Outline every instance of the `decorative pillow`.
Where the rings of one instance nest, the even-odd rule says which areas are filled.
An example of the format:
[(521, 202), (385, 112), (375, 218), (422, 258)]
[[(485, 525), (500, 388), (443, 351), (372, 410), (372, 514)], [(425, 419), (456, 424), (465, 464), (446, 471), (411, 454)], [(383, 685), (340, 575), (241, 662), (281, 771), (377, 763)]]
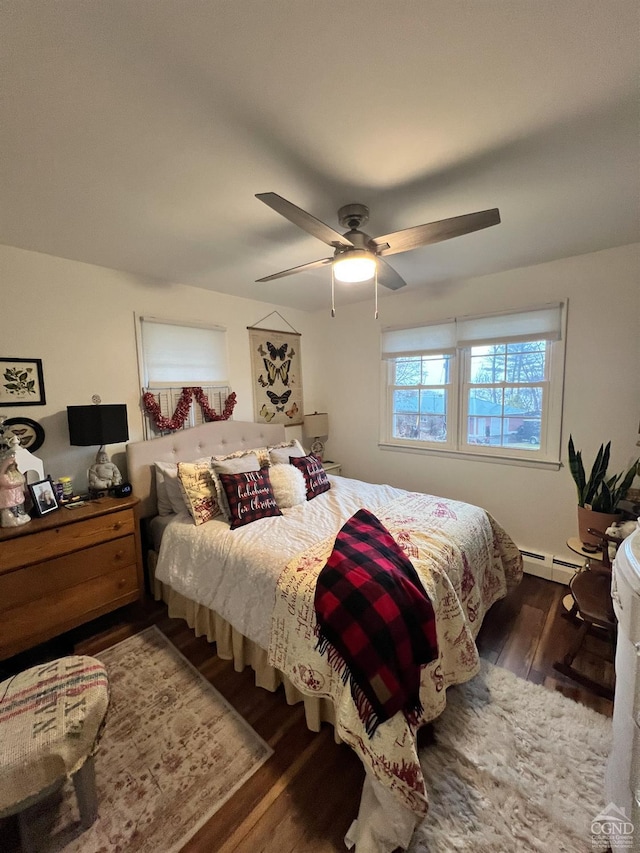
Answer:
[(232, 455), (223, 460), (215, 456), (211, 461), (211, 469), (213, 481), (215, 485), (219, 505), (222, 514), (227, 521), (231, 521), (231, 515), (226, 493), (220, 478), (222, 474), (229, 475), (233, 474), (255, 472), (266, 466), (266, 464), (261, 464), (258, 456), (253, 452), (248, 452), (241, 455)]
[(263, 467), (256, 471), (232, 474), (219, 473), (219, 477), (223, 487), (228, 503), (232, 530), (262, 518), (282, 515), (274, 496), (267, 467)]
[(312, 499), (324, 492), (328, 491), (331, 487), (326, 473), (319, 458), (313, 454), (301, 457), (290, 457), (290, 464), (301, 471), (305, 480), (307, 501)]
[(209, 460), (191, 463), (179, 462), (177, 465), (179, 482), (183, 492), (185, 502), (196, 525), (200, 525), (220, 515), (221, 511), (218, 501), (215, 484), (212, 477)]
[(271, 464), (288, 464), (291, 456), (298, 457), (306, 456), (306, 452), (297, 439), (292, 439), (291, 441), (268, 447), (269, 457)]
[(270, 479), (275, 499), (281, 509), (288, 508), (304, 502), (306, 498), (306, 485), (303, 473), (291, 464), (278, 464), (270, 466), (269, 473)]

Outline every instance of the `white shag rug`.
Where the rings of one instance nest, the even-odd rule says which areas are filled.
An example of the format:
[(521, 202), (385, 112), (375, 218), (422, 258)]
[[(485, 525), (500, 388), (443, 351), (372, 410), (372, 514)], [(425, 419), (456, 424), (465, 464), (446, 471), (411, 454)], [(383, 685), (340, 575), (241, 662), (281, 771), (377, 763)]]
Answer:
[(611, 743), (611, 720), (557, 693), (519, 678), (508, 671), (483, 661), (480, 674), (466, 684), (449, 690), (446, 710), (434, 724), (436, 744), (421, 748), (420, 757), (429, 793), (430, 811), (415, 833), (409, 848), (410, 853), (458, 853), (462, 851), (486, 853), (583, 853), (597, 849), (592, 844), (591, 823), (604, 807), (604, 771)]

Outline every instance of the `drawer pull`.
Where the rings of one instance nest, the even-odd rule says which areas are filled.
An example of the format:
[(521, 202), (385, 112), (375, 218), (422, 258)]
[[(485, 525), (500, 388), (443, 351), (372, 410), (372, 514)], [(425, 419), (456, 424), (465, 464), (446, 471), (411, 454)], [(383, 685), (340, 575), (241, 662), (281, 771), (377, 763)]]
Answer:
[(122, 560), (124, 554), (124, 550), (120, 550), (114, 555), (114, 559), (117, 561), (118, 560)]
[(113, 525), (113, 529), (116, 531), (122, 528), (124, 523), (122, 521), (118, 521)]

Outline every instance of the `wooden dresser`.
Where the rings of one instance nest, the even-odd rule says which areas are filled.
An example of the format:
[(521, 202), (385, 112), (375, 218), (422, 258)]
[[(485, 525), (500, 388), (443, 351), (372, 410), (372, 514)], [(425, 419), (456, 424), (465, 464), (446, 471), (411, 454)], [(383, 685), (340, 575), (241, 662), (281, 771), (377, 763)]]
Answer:
[(144, 593), (142, 558), (138, 517), (138, 500), (134, 498), (108, 498), (97, 499), (73, 510), (65, 507), (18, 528), (0, 528), (0, 661), (115, 609), (141, 598)]

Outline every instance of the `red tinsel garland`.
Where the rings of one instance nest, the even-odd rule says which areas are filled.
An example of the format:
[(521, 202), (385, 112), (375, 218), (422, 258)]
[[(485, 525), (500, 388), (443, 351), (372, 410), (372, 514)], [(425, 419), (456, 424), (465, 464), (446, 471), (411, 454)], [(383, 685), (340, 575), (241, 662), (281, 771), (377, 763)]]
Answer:
[(207, 421), (215, 421), (226, 420), (230, 418), (236, 403), (236, 393), (232, 392), (226, 399), (222, 414), (218, 415), (215, 410), (210, 408), (202, 387), (184, 387), (176, 408), (170, 419), (162, 415), (160, 407), (151, 392), (144, 393), (142, 398), (146, 411), (153, 420), (156, 427), (160, 430), (178, 430), (183, 426), (191, 407), (192, 396), (194, 397), (200, 406)]

